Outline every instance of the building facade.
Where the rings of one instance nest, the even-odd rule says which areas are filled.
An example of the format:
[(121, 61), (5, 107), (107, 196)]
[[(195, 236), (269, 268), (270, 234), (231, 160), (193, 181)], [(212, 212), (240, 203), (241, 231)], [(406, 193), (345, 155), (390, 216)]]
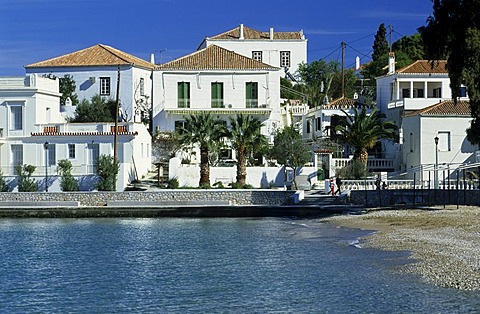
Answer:
[[(96, 174), (96, 163), (100, 154), (113, 155), (114, 139), (114, 123), (66, 123), (60, 112), (60, 98), (58, 78), (47, 78), (33, 73), (24, 77), (16, 77), (0, 78), (0, 168), (8, 183), (11, 190), (17, 191), (16, 166), (29, 164), (36, 167), (33, 177), (37, 182), (40, 191), (47, 190), (56, 191), (60, 190), (57, 166), (59, 160), (66, 159), (70, 161), (73, 167), (72, 174), (77, 178), (81, 190), (93, 190), (97, 179)], [(117, 183), (117, 190), (122, 191), (130, 183), (148, 172), (151, 163), (150, 148), (151, 138), (143, 123), (120, 123), (117, 135), (117, 155), (120, 166)]]

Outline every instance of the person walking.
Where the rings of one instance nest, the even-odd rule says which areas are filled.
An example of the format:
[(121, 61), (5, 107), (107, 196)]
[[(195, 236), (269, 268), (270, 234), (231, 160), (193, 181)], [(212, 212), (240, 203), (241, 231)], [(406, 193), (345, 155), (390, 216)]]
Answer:
[(341, 194), (341, 189), (342, 181), (340, 177), (341, 176), (337, 176), (336, 178), (336, 182), (337, 190), (336, 194)]

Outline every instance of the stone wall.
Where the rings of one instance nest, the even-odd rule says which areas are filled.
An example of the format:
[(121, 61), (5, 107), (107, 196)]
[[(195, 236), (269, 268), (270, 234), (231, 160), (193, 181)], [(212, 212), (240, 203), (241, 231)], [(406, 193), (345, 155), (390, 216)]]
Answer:
[(218, 204), (227, 202), (232, 205), (287, 205), (292, 204), (294, 191), (272, 190), (235, 190), (227, 189), (193, 190), (164, 190), (152, 192), (143, 192), (139, 191), (131, 192), (48, 192), (34, 192), (30, 193), (26, 192), (17, 193), (11, 192), (0, 193), (0, 202), (30, 202), (33, 204), (36, 202), (66, 202), (75, 201), (80, 203), (80, 206), (104, 206), (109, 202), (126, 202), (130, 204), (134, 202), (139, 205), (153, 203), (163, 203), (184, 205), (207, 204)]
[(480, 206), (480, 190), (456, 189), (440, 189), (436, 190), (432, 189), (386, 189), (384, 190), (352, 190), (350, 193), (350, 202), (354, 204), (369, 207), (381, 207), (399, 205), (413, 206), (414, 204), (418, 206), (464, 205), (475, 206)]

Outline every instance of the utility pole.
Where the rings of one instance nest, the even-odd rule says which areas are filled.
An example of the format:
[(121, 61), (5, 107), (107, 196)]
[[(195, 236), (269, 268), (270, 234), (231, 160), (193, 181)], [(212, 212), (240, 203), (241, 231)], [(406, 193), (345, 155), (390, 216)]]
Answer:
[(392, 52), (392, 40), (393, 26), (391, 25), (389, 25), (389, 52)]
[[(117, 152), (118, 132), (118, 128), (119, 108), (119, 101), (120, 81), (120, 65), (118, 65), (117, 81), (116, 96), (116, 105), (115, 114), (114, 135), (114, 164), (118, 163), (117, 162)], [(116, 191), (117, 183), (117, 175), (115, 174), (114, 179), (115, 189)]]
[(345, 75), (344, 71), (345, 47), (346, 46), (345, 42), (342, 41), (341, 45), (342, 49), (342, 70), (341, 75), (342, 79), (341, 90), (342, 98), (345, 97)]

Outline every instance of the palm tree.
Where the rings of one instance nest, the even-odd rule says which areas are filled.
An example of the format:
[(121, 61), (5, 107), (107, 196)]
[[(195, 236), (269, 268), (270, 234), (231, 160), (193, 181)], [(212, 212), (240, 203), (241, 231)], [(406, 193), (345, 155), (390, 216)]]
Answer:
[(341, 111), (346, 115), (346, 119), (341, 122), (336, 128), (336, 131), (340, 132), (344, 142), (355, 147), (354, 160), (360, 160), (366, 165), (368, 157), (368, 151), (366, 150), (373, 148), (376, 143), (379, 139), (389, 139), (393, 140), (396, 136), (397, 126), (391, 121), (385, 121), (386, 116), (375, 107), (370, 114), (367, 114), (366, 106), (363, 106), (360, 112), (356, 107), (352, 115), (343, 110)]
[(226, 127), (224, 121), (218, 119), (214, 119), (210, 114), (202, 114), (196, 115), (192, 114), (185, 117), (185, 124), (180, 133), (180, 142), (185, 146), (194, 145), (198, 145), (200, 150), (200, 174), (199, 187), (206, 187), (210, 186), (210, 176), (209, 153), (211, 145), (219, 140), (226, 135)]
[(266, 138), (261, 134), (260, 129), (262, 125), (261, 121), (248, 115), (240, 115), (235, 118), (230, 117), (231, 128), (228, 133), (228, 137), (231, 141), (232, 148), (235, 148), (237, 159), (237, 169), (236, 180), (238, 184), (242, 186), (246, 184), (246, 172), (247, 160), (254, 150), (266, 143)]

